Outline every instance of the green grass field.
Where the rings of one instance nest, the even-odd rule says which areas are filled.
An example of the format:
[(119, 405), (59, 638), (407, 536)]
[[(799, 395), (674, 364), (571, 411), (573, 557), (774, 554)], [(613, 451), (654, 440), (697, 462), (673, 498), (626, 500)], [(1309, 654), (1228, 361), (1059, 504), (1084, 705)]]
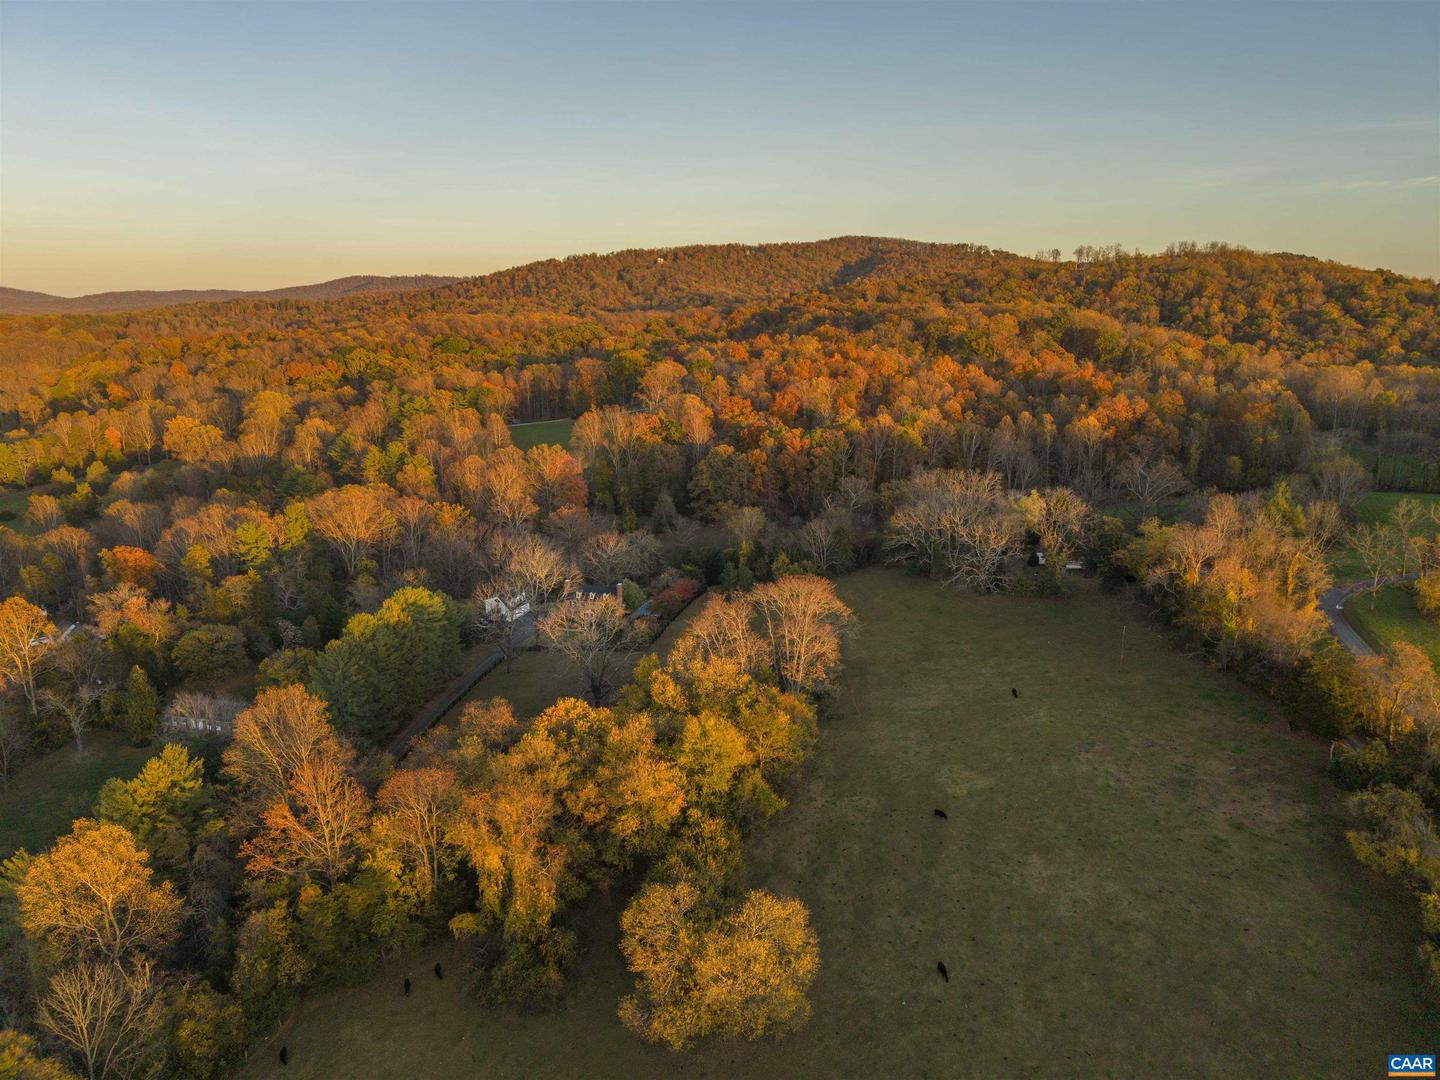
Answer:
[(85, 753), (78, 753), (72, 743), (21, 765), (6, 791), (0, 794), (0, 859), (23, 847), (33, 853), (47, 847), (54, 838), (68, 830), (73, 818), (90, 815), (101, 786), (111, 777), (133, 778), (145, 762), (158, 751), (158, 746), (132, 747), (115, 732), (98, 730), (87, 733)]
[[(1395, 504), (1405, 498), (1413, 500), (1428, 508), (1440, 503), (1440, 495), (1415, 492), (1370, 492), (1361, 499), (1356, 508), (1357, 523), (1376, 524), (1387, 520)], [(1359, 580), (1366, 577), (1365, 567), (1354, 551), (1347, 546), (1339, 546), (1330, 553), (1331, 572), (1337, 583)], [(1417, 528), (1417, 534), (1433, 536), (1440, 527), (1427, 518), (1421, 520)]]
[(1389, 488), (1434, 488), (1440, 479), (1440, 473), (1434, 459), (1422, 452), (1414, 453), (1394, 453), (1387, 451), (1382, 455), (1376, 447), (1353, 442), (1345, 446), (1346, 453), (1360, 462), (1374, 478), (1377, 473), (1377, 458), (1379, 481)]
[[(616, 950), (616, 916), (624, 895), (598, 896), (578, 918), (586, 953), (559, 1012), (525, 1017), (488, 1012), (463, 994), (459, 957), (444, 944), (389, 962), (370, 985), (311, 997), (252, 1059), (247, 1076), (408, 1078), (799, 1077), (1367, 1077), (1394, 1047), (1432, 1045), (1435, 1019), (1420, 996), (1413, 903), (1363, 872), (1344, 846), (1339, 797), (1324, 777), (1325, 744), (1289, 734), (1260, 698), (1170, 647), (1137, 613), (1096, 594), (1065, 601), (957, 595), (883, 569), (843, 579), (840, 592), (860, 616), (837, 703), (787, 808), (752, 844), (752, 883), (801, 898), (811, 907), (823, 958), (810, 1025), (785, 1041), (708, 1045), (681, 1056), (640, 1043), (621, 1026), (614, 1008), (631, 984)], [(437, 956), (449, 960), (451, 977), (437, 983), (428, 972)], [(405, 973), (418, 979), (412, 998), (399, 994)], [(289, 1046), (289, 1068), (275, 1061), (280, 1043)], [(935, 973), (937, 959), (950, 967), (948, 986)]]
[(537, 445), (550, 444), (567, 447), (575, 421), (570, 418), (513, 425), (509, 429), (514, 445), (523, 451)]
[(1373, 610), (1371, 594), (1359, 593), (1345, 604), (1345, 616), (1372, 647), (1384, 651), (1397, 641), (1405, 641), (1420, 648), (1428, 654), (1436, 669), (1440, 672), (1440, 622), (1424, 617), (1415, 606), (1412, 593), (1404, 587), (1388, 586), (1375, 593)]
[(13, 489), (0, 491), (0, 523), (23, 535), (31, 536), (36, 535), (37, 529), (27, 516), (30, 497), (38, 493), (55, 493), (58, 489), (53, 485), (44, 484), (25, 489)]

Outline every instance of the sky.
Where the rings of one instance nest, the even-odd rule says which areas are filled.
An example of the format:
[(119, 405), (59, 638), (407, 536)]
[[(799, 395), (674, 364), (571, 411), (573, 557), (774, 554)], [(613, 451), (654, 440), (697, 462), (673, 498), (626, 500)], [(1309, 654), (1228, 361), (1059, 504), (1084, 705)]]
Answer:
[(1176, 240), (1219, 240), (1440, 278), (1440, 3), (830, 4), (35, 3), (0, 0), (0, 284), (67, 295), (123, 288), (273, 288), (355, 274), (474, 274), (563, 254), (692, 243), (805, 240), (852, 233), (977, 243), (1022, 253), (1114, 243), (1150, 252)]

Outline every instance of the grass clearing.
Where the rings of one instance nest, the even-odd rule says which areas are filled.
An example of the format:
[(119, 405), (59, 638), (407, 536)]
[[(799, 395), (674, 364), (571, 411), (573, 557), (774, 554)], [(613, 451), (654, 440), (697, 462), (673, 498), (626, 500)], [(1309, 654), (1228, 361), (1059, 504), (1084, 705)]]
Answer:
[[(480, 680), (470, 694), (445, 718), (452, 721), (466, 702), (501, 697), (509, 700), (518, 718), (527, 719), (538, 714), (562, 697), (586, 697), (586, 683), (558, 655), (540, 645), (538, 636), (532, 642), (532, 646), (518, 654), (508, 671), (503, 664)], [(701, 597), (691, 604), (664, 629), (652, 645), (634, 655), (620, 676), (620, 682), (627, 681), (635, 661), (652, 651), (663, 658), (704, 603)]]
[(1371, 646), (1380, 651), (1386, 651), (1397, 641), (1405, 641), (1422, 649), (1440, 672), (1440, 623), (1421, 614), (1415, 605), (1413, 594), (1407, 589), (1396, 586), (1386, 586), (1375, 593), (1373, 610), (1371, 595), (1367, 592), (1358, 593), (1347, 602), (1344, 609), (1346, 617)]
[(0, 793), (0, 859), (23, 847), (34, 854), (47, 847), (58, 836), (66, 832), (75, 818), (90, 815), (103, 782), (113, 777), (132, 779), (146, 761), (160, 751), (158, 746), (133, 747), (115, 731), (94, 730), (85, 734), (86, 750), (80, 754), (72, 743), (24, 763), (12, 778), (7, 792)]
[[(246, 1076), (407, 1078), (872, 1077), (1369, 1076), (1395, 1047), (1431, 1045), (1435, 1017), (1421, 997), (1413, 902), (1365, 873), (1345, 848), (1340, 798), (1324, 777), (1325, 744), (1289, 734), (1261, 698), (1175, 650), (1121, 601), (1088, 593), (1066, 601), (961, 595), (878, 568), (844, 578), (839, 591), (860, 617), (838, 699), (788, 808), (753, 842), (751, 881), (810, 905), (823, 956), (810, 1025), (784, 1041), (709, 1045), (680, 1056), (638, 1042), (615, 1018), (617, 1001), (631, 986), (616, 949), (618, 895), (598, 897), (577, 917), (586, 953), (560, 1011), (536, 1017), (493, 1013), (464, 995), (461, 978), (430, 979), (429, 965), (454, 953), (444, 943), (388, 963), (370, 984), (307, 998), (277, 1037), (256, 1050)], [(403, 975), (418, 978), (412, 998), (400, 997)], [(291, 1065), (282, 1071), (274, 1055), (286, 1043)], [(934, 972), (937, 959), (950, 967), (948, 986)], [(1123, 668), (1117, 643), (1128, 623)]]
[(523, 451), (538, 445), (550, 444), (564, 447), (568, 445), (575, 422), (572, 418), (511, 425), (509, 429), (514, 445)]
[[(1440, 503), (1440, 495), (1418, 492), (1369, 492), (1356, 505), (1356, 523), (1371, 525), (1387, 521), (1396, 503), (1404, 499), (1411, 499), (1428, 509)], [(1336, 582), (1341, 583), (1363, 579), (1367, 576), (1365, 566), (1353, 549), (1341, 545), (1330, 553), (1331, 572)], [(1416, 529), (1417, 535), (1432, 536), (1440, 530), (1440, 526), (1427, 517), (1422, 519)]]

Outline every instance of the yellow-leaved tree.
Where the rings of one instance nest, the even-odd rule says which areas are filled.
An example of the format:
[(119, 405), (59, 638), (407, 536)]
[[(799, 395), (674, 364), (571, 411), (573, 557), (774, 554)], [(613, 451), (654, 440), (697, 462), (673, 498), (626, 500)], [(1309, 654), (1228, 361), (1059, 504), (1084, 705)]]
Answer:
[(622, 1000), (619, 1013), (625, 1024), (642, 1037), (680, 1051), (698, 1038), (714, 1035), (752, 1039), (784, 1033), (802, 1025), (811, 1015), (808, 992), (820, 968), (818, 943), (803, 902), (752, 889), (738, 906), (718, 913), (711, 909), (694, 883), (682, 881), (651, 884), (638, 895), (622, 916), (622, 951), (637, 980), (636, 992)]

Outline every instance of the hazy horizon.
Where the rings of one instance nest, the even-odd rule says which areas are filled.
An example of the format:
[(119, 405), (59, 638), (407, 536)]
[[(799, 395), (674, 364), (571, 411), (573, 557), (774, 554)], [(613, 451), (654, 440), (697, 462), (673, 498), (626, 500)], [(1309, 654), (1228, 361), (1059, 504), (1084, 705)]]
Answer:
[(0, 284), (65, 296), (117, 290), (272, 289), (355, 275), (477, 275), (539, 259), (595, 251), (732, 242), (779, 242), (858, 234), (983, 244), (1021, 254), (1094, 243), (1155, 252), (1174, 240), (1221, 241), (1440, 278), (1440, 4), (691, 6), (687, 5), (51, 5), (5, 0), (0, 19)]

